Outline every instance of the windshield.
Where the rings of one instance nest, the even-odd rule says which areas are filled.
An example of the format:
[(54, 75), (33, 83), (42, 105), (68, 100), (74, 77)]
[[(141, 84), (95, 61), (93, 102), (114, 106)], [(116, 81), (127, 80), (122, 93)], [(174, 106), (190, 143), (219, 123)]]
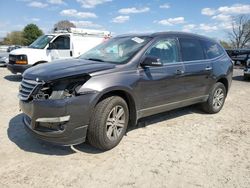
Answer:
[(113, 63), (118, 64), (122, 64), (128, 62), (145, 44), (152, 38), (148, 37), (117, 37), (119, 38), (114, 38), (107, 41), (90, 50), (79, 57), (80, 59), (84, 59), (97, 61)]
[(46, 47), (45, 46), (55, 37), (52, 35), (45, 35), (41, 36), (34, 41), (29, 47), (30, 48), (42, 49)]

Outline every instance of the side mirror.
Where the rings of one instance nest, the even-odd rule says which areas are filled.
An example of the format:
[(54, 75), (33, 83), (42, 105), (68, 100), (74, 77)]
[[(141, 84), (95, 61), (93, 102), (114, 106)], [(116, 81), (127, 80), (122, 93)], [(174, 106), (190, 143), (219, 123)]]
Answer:
[(53, 44), (51, 43), (49, 43), (49, 45), (47, 49), (49, 50), (53, 49)]
[(159, 58), (152, 56), (146, 56), (142, 62), (141, 65), (143, 67), (151, 67), (149, 66), (156, 67), (163, 66), (163, 65)]

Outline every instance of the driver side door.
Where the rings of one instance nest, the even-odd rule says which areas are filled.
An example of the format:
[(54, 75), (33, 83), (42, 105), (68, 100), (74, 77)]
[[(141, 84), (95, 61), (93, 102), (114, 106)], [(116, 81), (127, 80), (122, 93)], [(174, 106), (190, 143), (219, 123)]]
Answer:
[(60, 35), (51, 43), (50, 44), (50, 48), (47, 49), (48, 56), (50, 56), (51, 61), (59, 59), (63, 59), (71, 57), (72, 55), (71, 47), (70, 42), (70, 35)]
[(183, 84), (183, 80), (184, 66), (179, 57), (179, 51), (177, 39), (173, 38), (164, 38), (159, 40), (152, 44), (146, 52), (144, 56), (149, 56), (158, 58), (163, 65), (158, 67), (140, 67), (139, 69), (140, 79), (139, 83), (140, 87), (140, 97), (141, 101), (140, 108), (140, 116), (146, 116), (161, 112), (166, 110), (168, 104), (173, 104), (181, 100), (185, 99), (185, 88)]

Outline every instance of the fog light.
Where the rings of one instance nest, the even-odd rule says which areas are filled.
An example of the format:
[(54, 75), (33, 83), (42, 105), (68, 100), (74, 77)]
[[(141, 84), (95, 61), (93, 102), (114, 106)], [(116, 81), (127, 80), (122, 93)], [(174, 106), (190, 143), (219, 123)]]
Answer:
[(35, 121), (38, 122), (53, 123), (61, 122), (65, 122), (69, 121), (70, 117), (71, 116), (64, 116), (62, 117), (45, 118), (39, 118)]

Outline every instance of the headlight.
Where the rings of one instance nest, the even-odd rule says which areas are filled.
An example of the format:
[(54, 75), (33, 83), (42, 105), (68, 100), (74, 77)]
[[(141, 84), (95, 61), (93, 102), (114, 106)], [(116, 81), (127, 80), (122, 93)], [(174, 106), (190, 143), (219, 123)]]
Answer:
[(36, 88), (36, 89), (33, 93), (33, 98), (38, 99), (61, 99), (68, 98), (70, 97), (79, 95), (81, 93), (78, 93), (79, 90), (84, 83), (89, 79), (90, 79), (90, 76), (86, 75), (87, 76), (79, 77), (73, 77), (65, 78), (58, 80), (46, 83), (43, 84)]
[(0, 57), (0, 60), (7, 60), (8, 57), (4, 56), (2, 57)]
[(14, 63), (19, 64), (23, 65), (28, 64), (27, 56), (25, 55), (18, 55), (16, 58), (16, 62)]

